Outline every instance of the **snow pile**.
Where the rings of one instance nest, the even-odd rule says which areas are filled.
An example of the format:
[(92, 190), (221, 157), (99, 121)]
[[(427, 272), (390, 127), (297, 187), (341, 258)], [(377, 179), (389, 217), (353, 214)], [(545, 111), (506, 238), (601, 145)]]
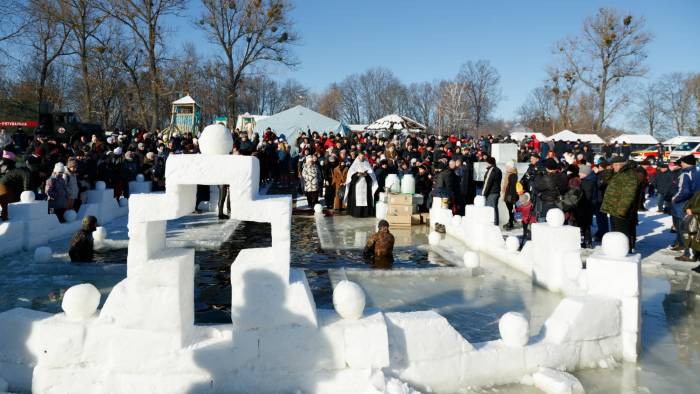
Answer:
[(77, 218), (77, 214), (74, 210), (70, 209), (64, 212), (64, 220), (67, 222), (74, 222)]
[(52, 258), (53, 253), (51, 248), (47, 246), (43, 246), (36, 248), (34, 252), (34, 259), (33, 257), (34, 262), (43, 263), (49, 262)]
[(520, 241), (517, 237), (513, 236), (508, 236), (505, 241), (505, 245), (507, 250), (514, 253), (517, 252), (520, 247)]
[(365, 294), (361, 287), (357, 283), (346, 280), (343, 280), (337, 284), (333, 292), (333, 304), (336, 311), (339, 315), (345, 319), (357, 320), (362, 317), (365, 306), (366, 299)]
[(81, 284), (70, 287), (64, 294), (61, 306), (66, 315), (67, 318), (74, 320), (84, 320), (94, 315), (100, 301), (100, 292), (93, 284)]
[(429, 243), (431, 246), (435, 246), (439, 245), (440, 242), (442, 237), (441, 236), (438, 232), (434, 231), (431, 231), (428, 237)]
[(629, 244), (627, 236), (623, 233), (619, 232), (608, 232), (603, 236), (602, 241), (602, 247), (603, 253), (607, 256), (611, 258), (623, 258), (628, 255), (629, 249)]
[(35, 201), (35, 195), (33, 191), (23, 191), (20, 196), (20, 201), (26, 203), (30, 203)]
[(547, 394), (584, 394), (585, 390), (579, 380), (574, 376), (568, 373), (548, 368), (540, 368), (540, 370), (532, 375), (533, 382), (536, 387)]
[(203, 155), (226, 155), (231, 152), (233, 145), (233, 141), (231, 133), (228, 128), (220, 124), (213, 124), (205, 127), (200, 136), (198, 142), (200, 150)]
[(508, 312), (502, 316), (499, 321), (499, 332), (504, 343), (509, 346), (518, 347), (524, 346), (528, 343), (530, 334), (529, 323), (527, 319), (523, 314), (515, 312)]
[(556, 208), (552, 208), (547, 212), (546, 219), (547, 224), (553, 227), (562, 227), (565, 221), (565, 216), (562, 210)]

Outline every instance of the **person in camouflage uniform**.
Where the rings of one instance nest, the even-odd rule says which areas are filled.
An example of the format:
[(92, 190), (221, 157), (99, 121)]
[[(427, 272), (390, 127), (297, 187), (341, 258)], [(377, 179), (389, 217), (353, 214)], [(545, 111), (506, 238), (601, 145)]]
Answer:
[(607, 185), (601, 208), (601, 211), (610, 215), (612, 231), (622, 232), (628, 237), (630, 253), (634, 250), (636, 239), (637, 211), (637, 203), (640, 181), (638, 174), (632, 163), (630, 163), (622, 157), (618, 156), (612, 159), (612, 167), (614, 172), (607, 182)]
[(393, 261), (393, 256), (394, 236), (389, 231), (389, 223), (385, 220), (380, 220), (378, 224), (378, 231), (370, 236), (366, 244), (364, 251), (364, 255), (366, 259), (370, 260), (375, 268), (381, 268), (386, 269), (391, 268)]

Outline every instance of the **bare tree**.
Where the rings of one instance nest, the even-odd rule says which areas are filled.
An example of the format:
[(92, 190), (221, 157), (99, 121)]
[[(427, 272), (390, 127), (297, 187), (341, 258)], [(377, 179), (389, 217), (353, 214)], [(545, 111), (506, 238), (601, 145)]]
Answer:
[(160, 59), (162, 48), (163, 28), (162, 23), (164, 17), (178, 13), (186, 8), (186, 0), (102, 0), (99, 4), (100, 9), (129, 29), (133, 37), (145, 55), (145, 63), (148, 69), (148, 85), (150, 93), (150, 120), (149, 125), (152, 131), (159, 127), (161, 119), (160, 114), (161, 89), (160, 72)]
[(345, 78), (339, 85), (342, 101), (342, 118), (350, 124), (359, 124), (363, 121), (362, 114), (361, 89), (358, 75), (354, 74)]
[(340, 119), (342, 114), (342, 105), (343, 103), (341, 90), (336, 83), (330, 85), (328, 89), (320, 96), (318, 112), (333, 119)]
[(469, 61), (462, 66), (457, 77), (457, 82), (464, 85), (466, 94), (468, 109), (471, 113), (472, 127), (474, 131), (478, 131), (485, 123), (501, 98), (500, 85), (500, 77), (498, 71), (485, 60), (480, 60), (476, 62)]
[(659, 134), (662, 130), (665, 123), (663, 113), (661, 89), (657, 82), (650, 82), (640, 88), (639, 95), (636, 104), (636, 109), (633, 114), (636, 119), (638, 124), (642, 125), (650, 135)]
[(700, 72), (691, 76), (688, 81), (688, 90), (692, 93), (695, 105), (694, 104), (695, 130), (695, 134), (700, 136)]
[(227, 75), (226, 85), (228, 105), (228, 115), (232, 120), (237, 114), (237, 96), (239, 85), (249, 67), (262, 63), (274, 63), (292, 66), (296, 63), (289, 51), (289, 47), (296, 39), (289, 16), (291, 5), (285, 0), (202, 0), (205, 10), (198, 25), (208, 35), (211, 42), (222, 48)]
[(571, 111), (573, 102), (575, 96), (576, 78), (574, 73), (570, 70), (564, 71), (558, 68), (550, 68), (548, 71), (549, 78), (548, 82), (552, 95), (553, 101), (558, 113), (558, 120), (561, 129), (573, 129), (574, 127)]
[(448, 133), (460, 132), (466, 129), (468, 124), (472, 122), (468, 108), (467, 88), (465, 84), (455, 81), (443, 81), (439, 83), (439, 102), (436, 115), (436, 122), (437, 126), (435, 131), (441, 133), (444, 131)]
[[(5, 0), (0, 8), (0, 43), (18, 38), (33, 21), (32, 16), (27, 7), (26, 1), (18, 0)], [(2, 52), (2, 47), (0, 47), (0, 52)]]
[(82, 87), (81, 102), (82, 112), (86, 119), (92, 119), (93, 115), (93, 93), (91, 87), (90, 64), (93, 53), (93, 49), (104, 51), (102, 47), (95, 48), (95, 36), (102, 25), (105, 19), (103, 12), (99, 10), (95, 1), (89, 0), (59, 0), (58, 3), (55, 16), (56, 20), (64, 25), (71, 33), (71, 38), (67, 44), (78, 57), (81, 76)]
[(398, 112), (398, 105), (393, 95), (402, 94), (400, 90), (400, 82), (390, 69), (380, 67), (376, 67), (368, 70), (359, 76), (358, 80), (359, 84), (359, 93), (366, 122), (371, 122), (393, 112)]
[(45, 99), (46, 87), (47, 81), (50, 76), (51, 68), (55, 61), (60, 57), (68, 54), (66, 45), (70, 34), (70, 30), (55, 18), (57, 7), (56, 1), (51, 1), (31, 0), (29, 4), (29, 10), (31, 18), (34, 22), (27, 29), (27, 33), (25, 38), (34, 51), (38, 77), (36, 88), (37, 101), (41, 106)]
[(532, 90), (526, 101), (518, 110), (519, 121), (524, 125), (536, 131), (550, 133), (554, 133), (555, 114), (554, 95), (551, 89), (547, 86), (542, 86)]
[(421, 83), (412, 83), (408, 88), (410, 103), (408, 114), (416, 120), (430, 128), (434, 122), (434, 118), (437, 106), (438, 96), (438, 88), (434, 85), (428, 82), (423, 82)]
[(644, 76), (647, 71), (643, 63), (646, 58), (646, 48), (651, 39), (651, 34), (645, 31), (645, 19), (629, 15), (624, 15), (613, 9), (601, 8), (596, 15), (585, 20), (580, 37), (566, 38), (558, 44), (557, 48), (568, 68), (572, 70), (579, 81), (596, 93), (597, 111), (593, 126), (594, 133), (600, 131), (613, 112), (613, 108), (621, 106), (615, 100), (612, 90), (627, 78)]
[(280, 109), (284, 110), (300, 105), (308, 107), (311, 106), (311, 98), (309, 89), (305, 87), (300, 83), (293, 79), (288, 79), (280, 86), (279, 95)]
[(672, 126), (679, 135), (691, 132), (691, 122), (693, 107), (693, 103), (692, 92), (689, 88), (689, 76), (682, 73), (673, 73), (661, 77), (660, 86), (660, 90), (663, 103), (663, 112), (670, 122)]

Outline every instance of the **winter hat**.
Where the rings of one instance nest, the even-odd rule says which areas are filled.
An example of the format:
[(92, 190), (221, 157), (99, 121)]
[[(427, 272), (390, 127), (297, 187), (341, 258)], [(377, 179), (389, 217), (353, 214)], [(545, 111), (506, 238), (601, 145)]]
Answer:
[(685, 163), (689, 165), (696, 165), (697, 161), (696, 158), (692, 155), (687, 155), (680, 158), (681, 163)]
[(531, 198), (529, 193), (524, 193), (519, 196), (519, 202), (522, 206), (523, 205), (529, 202)]
[(551, 171), (555, 171), (559, 169), (559, 165), (558, 164), (555, 160), (550, 158), (545, 161), (545, 167), (546, 169)]
[(146, 154), (146, 158), (150, 160), (155, 160), (156, 156), (157, 155), (153, 152), (149, 152)]
[(114, 138), (110, 136), (111, 137), (107, 137), (106, 141), (108, 144), (112, 144), (114, 142)]
[(509, 168), (515, 168), (515, 163), (513, 161), (509, 161), (506, 163), (506, 167)]
[(129, 151), (127, 151), (124, 155), (125, 159), (128, 160), (132, 160), (133, 158), (133, 152)]
[(579, 165), (579, 174), (582, 178), (590, 174), (592, 170), (590, 166), (588, 165)]
[(2, 159), (11, 160), (9, 161), (14, 161), (16, 160), (16, 156), (13, 152), (6, 150), (4, 150), (2, 155)]
[(122, 148), (120, 147), (116, 147), (118, 148), (115, 148), (113, 152), (116, 156), (120, 156), (122, 153)]
[(65, 167), (63, 163), (59, 162), (54, 165), (53, 173), (64, 173), (65, 171)]
[(615, 163), (626, 163), (627, 161), (624, 157), (620, 156), (614, 156), (610, 161), (610, 163), (614, 164)]
[[(137, 146), (139, 149), (143, 149), (145, 146), (143, 142), (139, 142), (137, 145)], [(197, 139), (195, 138), (194, 137), (193, 142), (196, 143)]]

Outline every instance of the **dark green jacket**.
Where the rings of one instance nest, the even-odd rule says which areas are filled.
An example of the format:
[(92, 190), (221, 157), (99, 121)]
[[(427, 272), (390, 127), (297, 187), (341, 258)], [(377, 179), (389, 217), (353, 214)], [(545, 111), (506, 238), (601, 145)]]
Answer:
[(628, 217), (631, 211), (637, 207), (637, 193), (639, 185), (639, 178), (635, 170), (631, 165), (627, 164), (620, 171), (616, 173), (609, 179), (601, 208), (601, 211), (620, 218)]
[[(700, 192), (696, 192), (685, 204), (683, 208), (684, 213), (688, 209), (690, 209), (694, 215), (700, 215)], [(700, 238), (697, 234), (686, 238), (686, 242), (688, 246), (695, 251), (700, 251)]]

